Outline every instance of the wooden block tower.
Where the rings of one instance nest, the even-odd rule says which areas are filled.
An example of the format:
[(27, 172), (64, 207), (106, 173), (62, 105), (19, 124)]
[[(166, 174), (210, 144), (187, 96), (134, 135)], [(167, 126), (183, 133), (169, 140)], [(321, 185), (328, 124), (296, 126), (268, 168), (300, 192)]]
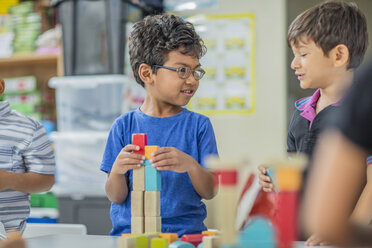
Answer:
[(133, 170), (133, 190), (131, 193), (131, 225), (132, 233), (135, 234), (154, 232), (161, 232), (160, 198), (161, 182), (161, 174), (152, 165), (150, 161), (152, 158), (152, 153), (157, 150), (160, 146), (147, 146), (147, 134), (132, 134), (132, 144), (140, 147), (140, 150), (132, 152), (142, 155), (144, 155), (146, 159), (141, 167)]

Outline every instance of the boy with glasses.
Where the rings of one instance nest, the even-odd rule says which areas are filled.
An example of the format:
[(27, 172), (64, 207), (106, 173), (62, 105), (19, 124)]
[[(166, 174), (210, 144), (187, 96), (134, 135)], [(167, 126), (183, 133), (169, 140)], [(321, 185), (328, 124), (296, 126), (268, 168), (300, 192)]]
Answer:
[(111, 216), (113, 228), (109, 234), (114, 235), (131, 232), (130, 190), (132, 189), (132, 170), (140, 166), (146, 160), (143, 156), (133, 153), (139, 147), (132, 145), (131, 137), (133, 133), (147, 133), (148, 145), (157, 145), (161, 147), (153, 153), (152, 165), (161, 172), (162, 181), (161, 200), (162, 232), (171, 232), (180, 234), (201, 233), (206, 228), (203, 222), (206, 216), (206, 208), (201, 199), (210, 199), (214, 197), (213, 182), (213, 175), (205, 167), (204, 160), (207, 155), (217, 154), (215, 137), (209, 118), (190, 111), (184, 108), (198, 89), (199, 81), (205, 73), (199, 62), (200, 57), (204, 55), (206, 50), (202, 40), (195, 31), (193, 25), (173, 15), (161, 15), (149, 16), (135, 24), (129, 38), (129, 51), (131, 64), (136, 81), (146, 89), (146, 95), (145, 100), (141, 107), (134, 111), (124, 114), (115, 121), (109, 134), (101, 166), (101, 170), (108, 173), (108, 178), (106, 184), (106, 192), (109, 199), (112, 203), (111, 210)]

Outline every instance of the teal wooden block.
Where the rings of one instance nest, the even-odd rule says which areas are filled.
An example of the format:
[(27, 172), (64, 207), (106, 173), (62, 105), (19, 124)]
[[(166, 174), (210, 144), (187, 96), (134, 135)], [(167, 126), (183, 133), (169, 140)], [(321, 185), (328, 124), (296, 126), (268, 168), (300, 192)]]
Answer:
[(161, 173), (155, 168), (149, 165), (146, 165), (145, 168), (145, 190), (148, 191), (161, 191)]
[(268, 219), (260, 217), (253, 217), (251, 221), (239, 235), (238, 238), (238, 245), (245, 247), (249, 247), (256, 248), (260, 247), (269, 248), (275, 248), (277, 243), (276, 240), (276, 236), (274, 228), (272, 224)]
[(195, 246), (190, 243), (181, 241), (176, 241), (172, 243), (167, 247), (170, 248), (195, 248)]
[(276, 181), (275, 172), (273, 168), (268, 168), (266, 174), (266, 175), (270, 177), (273, 185), (274, 187), (274, 191), (277, 192), (277, 185)]
[(146, 159), (143, 163), (142, 165), (145, 166), (151, 166), (152, 164), (149, 159)]

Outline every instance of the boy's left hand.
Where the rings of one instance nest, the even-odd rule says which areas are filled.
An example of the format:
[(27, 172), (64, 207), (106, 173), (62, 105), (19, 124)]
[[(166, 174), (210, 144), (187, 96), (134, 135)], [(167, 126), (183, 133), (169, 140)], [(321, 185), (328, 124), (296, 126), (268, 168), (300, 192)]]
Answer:
[(192, 165), (196, 162), (194, 158), (187, 154), (173, 147), (164, 147), (157, 149), (153, 154), (152, 164), (157, 170), (162, 171), (167, 170), (182, 173), (190, 171), (191, 168), (192, 170)]

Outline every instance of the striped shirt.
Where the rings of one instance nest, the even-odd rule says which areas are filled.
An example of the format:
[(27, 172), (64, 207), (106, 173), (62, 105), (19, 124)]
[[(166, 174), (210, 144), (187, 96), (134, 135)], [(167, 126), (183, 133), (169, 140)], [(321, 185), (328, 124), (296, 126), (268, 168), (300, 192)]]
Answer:
[[(54, 174), (55, 168), (55, 163), (54, 154), (48, 137), (42, 125), (38, 122), (16, 111), (10, 109), (9, 102), (0, 102), (0, 169), (10, 172), (19, 173), (24, 173), (31, 172), (50, 175)], [(26, 219), (29, 215), (30, 211), (30, 201), (28, 193), (11, 190), (0, 191), (0, 225), (2, 224), (7, 232), (13, 229), (23, 232), (25, 225)]]

